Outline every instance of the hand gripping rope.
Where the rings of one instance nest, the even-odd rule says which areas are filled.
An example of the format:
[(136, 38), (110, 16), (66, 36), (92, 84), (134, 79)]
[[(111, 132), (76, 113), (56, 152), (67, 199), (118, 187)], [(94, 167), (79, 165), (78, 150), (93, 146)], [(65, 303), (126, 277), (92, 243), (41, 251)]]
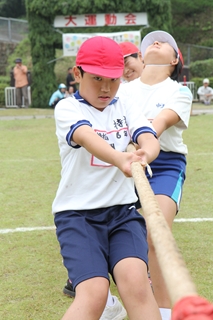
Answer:
[[(175, 240), (159, 206), (141, 165), (138, 161), (131, 164), (131, 171), (142, 207), (144, 217), (157, 255), (158, 260), (167, 288), (173, 308), (172, 313), (172, 320), (213, 320), (213, 305), (205, 299), (201, 297), (199, 297), (195, 286), (187, 269), (185, 263), (177, 246)], [(133, 144), (129, 143), (127, 150), (129, 152), (133, 152), (136, 150)]]

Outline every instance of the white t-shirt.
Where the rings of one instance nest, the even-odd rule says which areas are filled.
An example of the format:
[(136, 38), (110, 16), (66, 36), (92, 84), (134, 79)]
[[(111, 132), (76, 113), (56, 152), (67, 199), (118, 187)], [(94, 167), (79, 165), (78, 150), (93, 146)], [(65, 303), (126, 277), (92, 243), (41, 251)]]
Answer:
[(169, 128), (163, 132), (159, 139), (161, 150), (168, 152), (170, 151), (180, 153), (186, 155), (188, 151), (186, 146), (183, 142), (182, 135), (183, 131), (188, 127), (190, 117), (192, 100), (192, 94), (187, 86), (183, 86), (177, 82), (168, 78), (162, 82), (151, 86), (143, 83), (138, 78), (126, 84), (121, 84), (117, 95), (125, 96), (126, 101), (130, 101), (133, 100), (139, 107), (150, 122), (164, 109), (170, 109), (176, 112), (180, 118), (180, 121), (175, 125)]
[(134, 182), (132, 178), (126, 178), (124, 174), (116, 167), (102, 161), (90, 154), (85, 148), (78, 146), (71, 142), (73, 132), (79, 125), (83, 124), (90, 125), (93, 129), (99, 135), (115, 149), (121, 151), (125, 151), (128, 145), (131, 140), (136, 141), (139, 134), (147, 132), (155, 133), (151, 124), (143, 115), (141, 110), (134, 106), (133, 102), (129, 103), (125, 103), (124, 99), (120, 97), (117, 102), (113, 103), (108, 106), (101, 112), (88, 104), (71, 97), (60, 101), (55, 109), (56, 133), (60, 151), (62, 169), (61, 172), (61, 179), (57, 193), (52, 206), (52, 212), (55, 213), (66, 210), (82, 210), (109, 207), (115, 205), (134, 203), (137, 199), (134, 190)]

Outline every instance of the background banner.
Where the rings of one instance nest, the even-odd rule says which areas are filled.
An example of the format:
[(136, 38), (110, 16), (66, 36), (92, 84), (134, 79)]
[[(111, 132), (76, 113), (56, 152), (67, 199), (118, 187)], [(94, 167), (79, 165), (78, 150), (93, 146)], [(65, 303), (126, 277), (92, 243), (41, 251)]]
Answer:
[(94, 14), (75, 15), (63, 16), (56, 16), (54, 22), (54, 28), (67, 27), (67, 28), (74, 27), (86, 27), (91, 26), (89, 27), (106, 26), (133, 26), (137, 25), (144, 26), (148, 24), (147, 13), (143, 12), (136, 13), (116, 13)]
[(125, 32), (104, 33), (84, 33), (86, 34), (80, 33), (81, 34), (75, 33), (69, 34), (67, 33), (62, 35), (63, 47), (63, 56), (76, 56), (79, 49), (79, 48), (84, 41), (92, 37), (97, 36), (103, 36), (108, 37), (119, 43), (122, 42), (127, 41), (131, 42), (136, 45), (139, 49), (140, 51), (141, 38), (140, 31), (127, 31)]

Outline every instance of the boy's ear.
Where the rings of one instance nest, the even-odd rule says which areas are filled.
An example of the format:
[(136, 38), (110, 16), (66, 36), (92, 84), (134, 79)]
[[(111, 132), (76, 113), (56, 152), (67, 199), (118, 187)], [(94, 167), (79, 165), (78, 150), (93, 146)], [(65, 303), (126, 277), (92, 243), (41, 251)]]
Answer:
[(82, 78), (81, 73), (77, 66), (74, 66), (73, 69), (73, 73), (74, 77), (77, 82), (81, 82), (80, 81)]

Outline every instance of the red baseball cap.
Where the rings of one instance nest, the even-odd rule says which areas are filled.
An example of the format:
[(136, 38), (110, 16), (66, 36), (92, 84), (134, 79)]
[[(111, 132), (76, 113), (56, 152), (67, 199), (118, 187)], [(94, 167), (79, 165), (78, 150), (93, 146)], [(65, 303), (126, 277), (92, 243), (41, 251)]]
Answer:
[(109, 78), (119, 78), (122, 76), (124, 68), (124, 61), (122, 52), (120, 46), (113, 40), (109, 38), (101, 36), (96, 36), (86, 40), (81, 46), (77, 54), (76, 61), (76, 65), (81, 67), (86, 72), (98, 75)]
[(124, 58), (131, 55), (135, 53), (138, 53), (139, 52), (139, 48), (137, 46), (130, 42), (126, 41), (124, 42), (119, 43), (119, 45), (123, 53), (123, 56)]

